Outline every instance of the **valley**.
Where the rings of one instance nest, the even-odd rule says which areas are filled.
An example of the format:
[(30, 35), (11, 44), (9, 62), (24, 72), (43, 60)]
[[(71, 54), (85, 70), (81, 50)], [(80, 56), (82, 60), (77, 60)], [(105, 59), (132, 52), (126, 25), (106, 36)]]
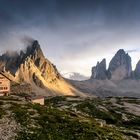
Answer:
[[(6, 53), (0, 56), (0, 64), (1, 74), (10, 81), (10, 88), (9, 96), (0, 96), (0, 139), (3, 140), (136, 140), (140, 139), (140, 85), (138, 74), (139, 64), (134, 72), (131, 67), (131, 57), (122, 50), (118, 51), (110, 63), (109, 69), (106, 69), (106, 63), (105, 59), (100, 63), (98, 62), (96, 67), (92, 67), (92, 73), (90, 79), (81, 81), (67, 79), (61, 76), (55, 65), (45, 58), (38, 41), (34, 40), (30, 46), (27, 46), (26, 51), (12, 54)], [(33, 101), (32, 98), (37, 99), (37, 101)], [(42, 99), (40, 102), (38, 98)], [(42, 105), (38, 104), (41, 102)]]

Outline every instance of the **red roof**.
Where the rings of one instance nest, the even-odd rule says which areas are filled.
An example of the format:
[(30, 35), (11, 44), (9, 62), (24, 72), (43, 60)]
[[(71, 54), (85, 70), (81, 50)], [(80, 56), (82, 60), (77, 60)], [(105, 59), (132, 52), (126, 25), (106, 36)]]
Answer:
[(7, 76), (1, 71), (0, 70), (0, 74), (7, 78), (10, 82), (12, 80)]

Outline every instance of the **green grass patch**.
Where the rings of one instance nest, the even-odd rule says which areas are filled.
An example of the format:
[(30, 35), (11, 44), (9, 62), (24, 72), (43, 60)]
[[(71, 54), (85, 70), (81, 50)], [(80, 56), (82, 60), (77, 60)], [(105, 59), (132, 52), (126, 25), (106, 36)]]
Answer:
[(16, 104), (12, 104), (11, 109), (12, 111), (15, 115), (15, 117), (17, 121), (18, 122), (22, 125), (24, 126), (28, 126), (26, 125), (30, 122), (29, 119), (30, 121), (30, 116), (27, 109), (23, 107), (21, 107), (21, 105)]
[(95, 102), (90, 101), (92, 102), (86, 101), (88, 102), (84, 102), (76, 106), (77, 110), (78, 110), (91, 116), (97, 118), (105, 120), (108, 124), (115, 124), (119, 123), (119, 121), (121, 118), (121, 114), (117, 114), (115, 111), (111, 110), (107, 111), (103, 110), (101, 110), (97, 107), (96, 106), (94, 103)]
[(5, 113), (6, 112), (2, 109), (4, 108), (0, 108), (0, 120), (2, 117)]

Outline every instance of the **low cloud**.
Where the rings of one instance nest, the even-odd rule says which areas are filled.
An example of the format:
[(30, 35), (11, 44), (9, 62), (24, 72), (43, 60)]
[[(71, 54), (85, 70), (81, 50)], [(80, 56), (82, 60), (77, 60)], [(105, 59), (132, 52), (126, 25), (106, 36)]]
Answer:
[(129, 49), (131, 50), (126, 50), (127, 53), (132, 53), (139, 52), (140, 50), (140, 49)]

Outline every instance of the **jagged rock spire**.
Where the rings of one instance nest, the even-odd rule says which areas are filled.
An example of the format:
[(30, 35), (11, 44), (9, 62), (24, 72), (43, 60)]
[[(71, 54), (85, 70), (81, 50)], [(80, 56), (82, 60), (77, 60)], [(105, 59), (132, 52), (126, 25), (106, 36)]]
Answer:
[(112, 59), (109, 65), (108, 72), (108, 77), (109, 79), (118, 80), (124, 79), (126, 78), (130, 78), (131, 76), (132, 70), (131, 61), (131, 57), (127, 54), (129, 53), (127, 53), (122, 49), (120, 49), (115, 55)]
[(140, 59), (137, 64), (134, 72), (134, 76), (136, 79), (140, 79)]
[(34, 62), (37, 67), (41, 67), (42, 63), (43, 64), (45, 57), (43, 53), (37, 40), (34, 40), (32, 44), (30, 45), (32, 46), (28, 46), (26, 51), (25, 58), (29, 56), (31, 57), (31, 58)]
[(102, 80), (107, 78), (106, 71), (106, 59), (104, 59), (100, 62), (99, 63), (98, 61), (96, 66), (92, 68), (92, 74), (91, 79), (97, 79)]
[(110, 62), (108, 70), (106, 68), (106, 61), (104, 58), (100, 63), (98, 62), (96, 66), (92, 68), (92, 74), (91, 79), (95, 79), (104, 80), (106, 79), (119, 80), (127, 78), (131, 78), (132, 73), (131, 58), (123, 49), (120, 49), (115, 55)]

